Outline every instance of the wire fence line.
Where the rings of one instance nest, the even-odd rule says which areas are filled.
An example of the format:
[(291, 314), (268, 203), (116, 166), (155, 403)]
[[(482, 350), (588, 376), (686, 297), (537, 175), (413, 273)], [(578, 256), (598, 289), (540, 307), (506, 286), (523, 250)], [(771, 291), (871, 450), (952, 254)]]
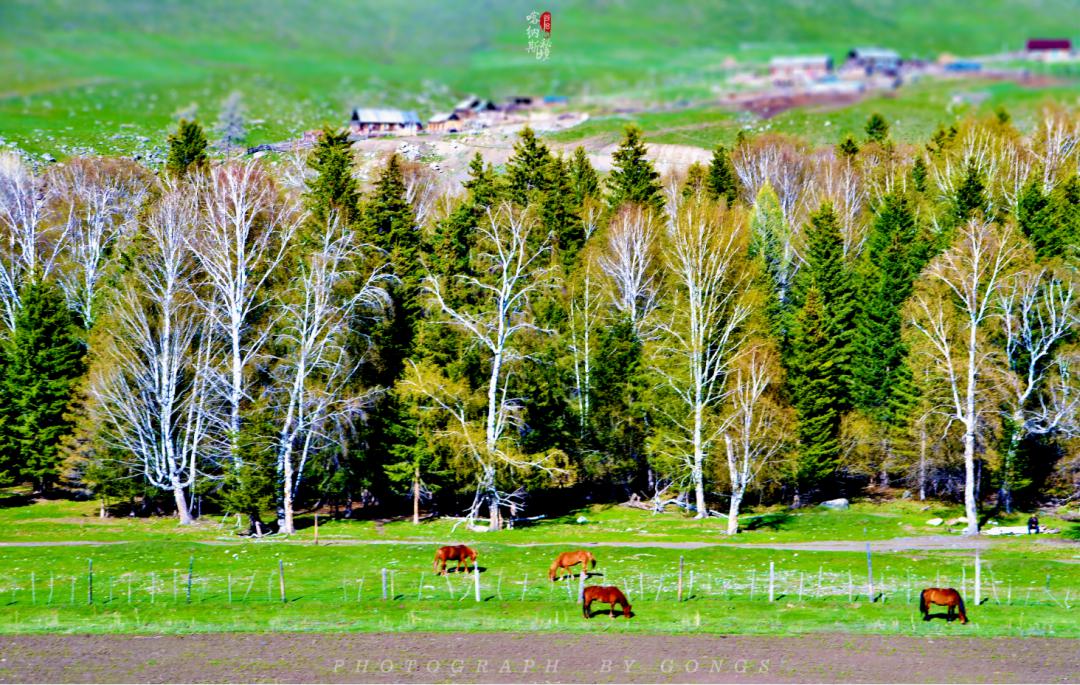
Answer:
[(0, 576), (0, 607), (145, 604), (173, 603), (321, 602), (344, 603), (395, 601), (507, 601), (578, 602), (580, 585), (616, 585), (633, 601), (875, 602), (892, 603), (917, 603), (920, 591), (927, 587), (956, 587), (970, 605), (978, 593), (983, 604), (1012, 605), (1052, 605), (1071, 610), (1080, 595), (1076, 588), (1056, 584), (1050, 575), (1043, 581), (1014, 581), (995, 573), (991, 565), (984, 563), (977, 593), (975, 575), (966, 567), (935, 575), (881, 572), (869, 582), (868, 576), (848, 569), (808, 571), (754, 569), (736, 572), (690, 569), (685, 573), (621, 572), (589, 575), (584, 584), (577, 574), (552, 583), (546, 574), (489, 569), (478, 574), (453, 572), (442, 576), (427, 572), (378, 569), (360, 574), (311, 576), (294, 572), (281, 565), (260, 569), (245, 568), (211, 573), (188, 572), (186, 568), (146, 571), (29, 574)]

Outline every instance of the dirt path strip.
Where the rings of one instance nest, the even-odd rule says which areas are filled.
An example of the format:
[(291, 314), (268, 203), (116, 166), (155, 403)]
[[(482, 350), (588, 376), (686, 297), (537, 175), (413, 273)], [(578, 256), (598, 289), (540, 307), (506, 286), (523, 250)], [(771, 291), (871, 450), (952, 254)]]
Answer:
[[(409, 683), (669, 682), (678, 683), (733, 682), (1077, 682), (1080, 678), (1080, 641), (1044, 638), (1018, 639), (884, 637), (826, 634), (792, 637), (736, 636), (722, 637), (621, 634), (552, 635), (540, 634), (329, 634), (273, 633), (265, 634), (204, 634), (184, 636), (0, 636), (0, 682), (116, 683), (143, 682), (342, 682)], [(597, 631), (608, 628), (597, 620)]]

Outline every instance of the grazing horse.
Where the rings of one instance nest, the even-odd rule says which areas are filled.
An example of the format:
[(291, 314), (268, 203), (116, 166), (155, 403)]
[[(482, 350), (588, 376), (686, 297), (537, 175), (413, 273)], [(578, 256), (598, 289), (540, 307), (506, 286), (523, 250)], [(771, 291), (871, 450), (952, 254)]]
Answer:
[(591, 552), (583, 550), (579, 550), (571, 552), (560, 553), (549, 569), (549, 579), (553, 581), (560, 579), (556, 577), (559, 571), (565, 569), (568, 575), (573, 575), (570, 568), (578, 564), (582, 564), (582, 570), (586, 571), (590, 562), (593, 569), (596, 567), (596, 560), (594, 556)]
[(631, 606), (625, 596), (616, 586), (589, 586), (584, 588), (583, 601), (583, 614), (586, 619), (591, 618), (591, 605), (593, 601), (610, 604), (610, 618), (615, 619), (615, 605), (621, 605), (624, 617), (628, 619), (631, 617)]
[(457, 561), (456, 572), (461, 572), (463, 565), (467, 571), (468, 567), (467, 561), (471, 561), (475, 564), (477, 557), (476, 551), (464, 545), (457, 545), (453, 546), (446, 546), (439, 548), (434, 557), (434, 570), (436, 574), (445, 575), (448, 561)]
[(951, 621), (954, 615), (954, 610), (958, 610), (961, 624), (965, 624), (969, 621), (966, 616), (964, 603), (959, 592), (951, 588), (928, 588), (921, 591), (919, 606), (925, 622), (930, 620), (929, 605), (933, 604), (947, 607), (947, 620)]

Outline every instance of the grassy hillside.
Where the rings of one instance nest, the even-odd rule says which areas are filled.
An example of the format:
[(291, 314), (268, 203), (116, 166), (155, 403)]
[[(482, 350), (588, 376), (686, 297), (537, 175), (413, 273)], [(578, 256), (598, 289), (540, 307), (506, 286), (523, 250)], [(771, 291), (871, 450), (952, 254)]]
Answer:
[[(252, 130), (252, 142), (275, 140), (326, 121), (340, 121), (351, 104), (362, 103), (417, 107), (424, 115), (469, 92), (494, 95), (557, 92), (601, 102), (622, 98), (653, 102), (709, 98), (721, 75), (723, 59), (754, 60), (779, 52), (825, 51), (839, 57), (852, 45), (886, 42), (908, 55), (977, 54), (1019, 46), (1028, 35), (1060, 35), (1060, 18), (1073, 10), (1070, 0), (993, 0), (982, 3), (977, 17), (959, 0), (912, 3), (899, 0), (766, 0), (750, 3), (733, 0), (698, 0), (670, 5), (643, 0), (555, 1), (542, 7), (524, 0), (381, 2), (374, 0), (326, 0), (317, 3), (113, 0), (8, 0), (0, 4), (0, 135), (35, 151), (69, 153), (84, 145), (109, 153), (157, 143), (177, 113), (197, 106), (201, 119), (212, 121), (224, 96), (235, 89), (244, 93), (251, 118), (262, 121)], [(526, 52), (525, 16), (534, 9), (553, 12), (552, 59), (541, 64)]]

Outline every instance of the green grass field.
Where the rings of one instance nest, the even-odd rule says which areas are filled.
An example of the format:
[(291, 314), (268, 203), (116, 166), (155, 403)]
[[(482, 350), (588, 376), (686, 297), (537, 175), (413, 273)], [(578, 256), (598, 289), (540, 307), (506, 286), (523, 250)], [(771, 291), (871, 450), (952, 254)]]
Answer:
[[(968, 550), (873, 552), (875, 603), (868, 602), (866, 555), (861, 551), (780, 550), (768, 545), (811, 540), (872, 540), (943, 532), (924, 524), (930, 516), (958, 516), (957, 507), (896, 502), (887, 505), (857, 504), (847, 511), (760, 512), (747, 515), (743, 525), (756, 527), (735, 540), (757, 547), (730, 547), (718, 521), (699, 522), (674, 512), (660, 515), (618, 507), (595, 507), (528, 527), (494, 533), (469, 533), (442, 519), (421, 524), (332, 521), (320, 525), (320, 545), (315, 547), (310, 516), (301, 521), (302, 531), (288, 540), (274, 537), (256, 541), (234, 536), (230, 522), (210, 521), (182, 530), (170, 519), (97, 519), (93, 504), (51, 501), (0, 510), (2, 540), (42, 546), (7, 546), (0, 555), (0, 632), (190, 632), (272, 630), (325, 631), (500, 630), (678, 632), (781, 634), (832, 631), (926, 635), (1043, 636), (1080, 637), (1080, 544), (1041, 544), (1028, 538), (1001, 540), (981, 552), (983, 606), (973, 606), (974, 555)], [(633, 621), (582, 621), (576, 601), (577, 581), (550, 583), (545, 572), (554, 554), (584, 542), (597, 542), (598, 574), (588, 582), (620, 585), (628, 593), (636, 612)], [(918, 589), (933, 585), (964, 587), (972, 625), (920, 620), (915, 603)], [(431, 559), (437, 542), (464, 541), (480, 551), (480, 603), (472, 574), (432, 575)], [(684, 602), (676, 601), (679, 560), (684, 563)], [(774, 569), (774, 602), (767, 601), (770, 563)], [(1044, 524), (1073, 529), (1075, 524), (1044, 518)], [(284, 569), (286, 601), (282, 602), (278, 563)], [(89, 603), (89, 561), (93, 562), (93, 603)], [(190, 603), (186, 594), (189, 563), (193, 568)], [(382, 571), (387, 568), (387, 600), (382, 600)], [(721, 543), (705, 547), (677, 546), (689, 542)], [(67, 541), (122, 543), (72, 546)]]
[[(906, 55), (933, 58), (943, 51), (968, 56), (1015, 49), (1029, 36), (1061, 34), (1060, 18), (1074, 9), (1068, 0), (993, 0), (981, 3), (977, 19), (960, 0), (936, 0), (931, 3), (841, 0), (808, 4), (791, 0), (754, 2), (698, 0), (668, 5), (639, 0), (553, 2), (552, 58), (538, 63), (526, 50), (526, 14), (540, 7), (524, 0), (385, 3), (374, 0), (330, 0), (311, 5), (247, 0), (144, 3), (137, 0), (12, 0), (0, 4), (0, 137), (36, 154), (142, 154), (161, 145), (179, 113), (195, 111), (205, 123), (213, 123), (222, 100), (233, 90), (243, 92), (251, 125), (249, 143), (281, 140), (324, 123), (343, 123), (350, 107), (360, 105), (416, 108), (424, 117), (469, 93), (499, 98), (516, 93), (571, 95), (574, 106), (601, 111), (630, 101), (644, 107), (711, 101), (728, 73), (722, 65), (728, 57), (750, 65), (776, 54), (826, 52), (839, 60), (851, 46), (886, 42)], [(838, 133), (859, 129), (868, 112), (879, 108), (892, 119), (899, 139), (915, 138), (956, 113), (950, 103), (955, 90), (990, 91), (984, 109), (1003, 104), (1023, 110), (1048, 97), (1075, 104), (1077, 89), (1072, 85), (1030, 92), (1007, 84), (975, 84), (905, 91), (894, 101), (873, 101), (835, 112), (796, 111), (757, 126), (805, 134), (816, 141), (834, 142)], [(684, 111), (637, 116), (655, 141), (708, 146), (732, 138), (736, 127), (748, 123), (732, 113), (694, 106)], [(608, 117), (566, 134), (571, 140), (599, 133), (611, 136), (622, 125), (621, 117)], [(1048, 69), (1070, 83), (1076, 76), (1072, 67)]]

